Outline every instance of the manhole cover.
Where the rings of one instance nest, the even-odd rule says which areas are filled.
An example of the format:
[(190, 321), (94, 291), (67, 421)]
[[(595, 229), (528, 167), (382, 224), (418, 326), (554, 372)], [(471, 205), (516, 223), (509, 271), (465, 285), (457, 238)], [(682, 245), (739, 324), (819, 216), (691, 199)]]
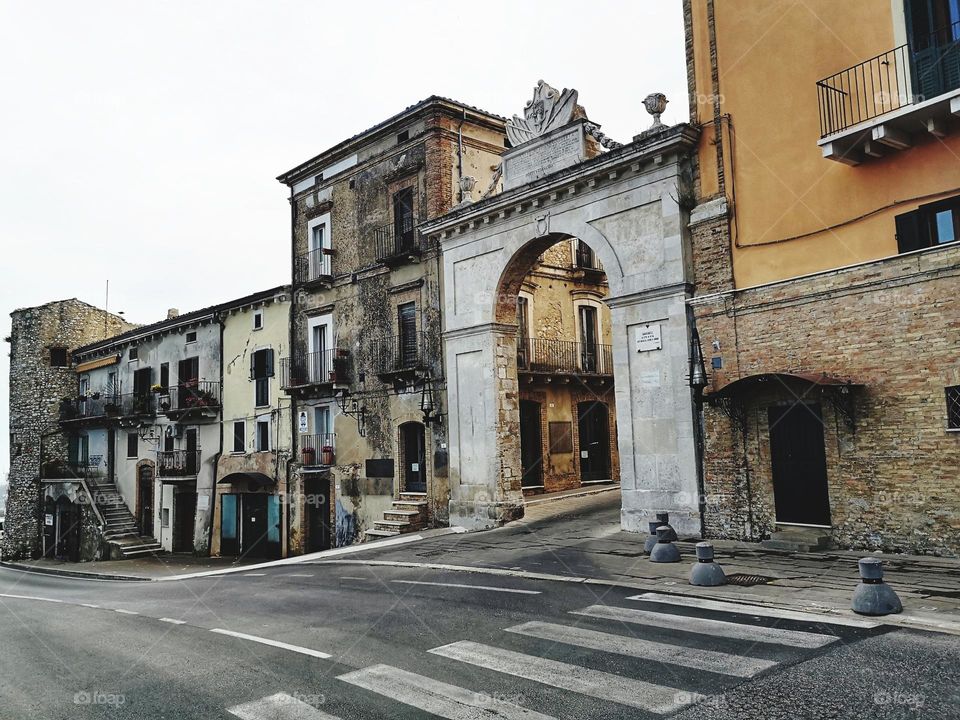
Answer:
[(745, 574), (733, 574), (727, 576), (727, 583), (732, 585), (745, 586), (753, 586), (770, 583), (778, 578), (759, 575)]

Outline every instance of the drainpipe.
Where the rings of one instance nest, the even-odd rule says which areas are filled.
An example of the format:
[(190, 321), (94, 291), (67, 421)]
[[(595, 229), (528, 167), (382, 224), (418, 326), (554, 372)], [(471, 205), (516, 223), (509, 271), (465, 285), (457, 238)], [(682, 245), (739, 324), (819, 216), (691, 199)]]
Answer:
[[(284, 557), (289, 556), (291, 499), (291, 470), (294, 459), (297, 455), (298, 446), (297, 427), (298, 407), (296, 395), (290, 394), (290, 455), (286, 462), (286, 494), (283, 499), (282, 528), (283, 546), (280, 553)], [(296, 282), (296, 207), (292, 184), (289, 198), (291, 213), (290, 229), (291, 237), (291, 297), (288, 326), (288, 350), (292, 362), (295, 345), (295, 323), (298, 294)]]
[[(463, 143), (462, 128), (466, 119), (466, 109), (462, 109), (463, 115), (458, 126), (458, 189), (459, 187), (459, 181), (463, 176)], [(458, 191), (458, 202), (463, 202), (464, 198), (463, 191), (461, 187)]]
[(219, 461), (223, 453), (224, 441), (224, 421), (223, 412), (224, 390), (224, 347), (225, 313), (217, 313), (217, 319), (219, 327), (219, 361), (220, 399), (219, 446), (213, 460), (213, 482), (210, 499), (210, 520), (208, 524), (207, 541), (207, 552), (209, 557), (212, 547), (212, 540), (216, 509), (217, 487), (217, 480)]

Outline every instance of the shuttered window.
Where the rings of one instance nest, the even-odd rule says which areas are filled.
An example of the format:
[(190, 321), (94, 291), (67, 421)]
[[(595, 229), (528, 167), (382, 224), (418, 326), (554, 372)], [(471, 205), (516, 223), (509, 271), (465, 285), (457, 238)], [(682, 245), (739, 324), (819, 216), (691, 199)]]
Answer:
[(898, 252), (904, 253), (954, 242), (960, 239), (960, 195), (940, 202), (923, 205), (913, 211), (895, 217)]
[(418, 356), (416, 326), (416, 304), (412, 302), (403, 304), (398, 307), (399, 351), (402, 368), (416, 367)]

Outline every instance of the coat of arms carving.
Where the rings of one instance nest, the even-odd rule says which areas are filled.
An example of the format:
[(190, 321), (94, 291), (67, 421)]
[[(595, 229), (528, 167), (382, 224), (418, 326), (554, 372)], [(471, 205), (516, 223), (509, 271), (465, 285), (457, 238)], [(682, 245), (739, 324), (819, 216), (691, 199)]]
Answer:
[(577, 106), (578, 92), (574, 89), (565, 89), (561, 92), (540, 79), (534, 91), (533, 98), (525, 105), (523, 119), (516, 115), (506, 123), (506, 131), (511, 144), (515, 146), (570, 123), (573, 119)]

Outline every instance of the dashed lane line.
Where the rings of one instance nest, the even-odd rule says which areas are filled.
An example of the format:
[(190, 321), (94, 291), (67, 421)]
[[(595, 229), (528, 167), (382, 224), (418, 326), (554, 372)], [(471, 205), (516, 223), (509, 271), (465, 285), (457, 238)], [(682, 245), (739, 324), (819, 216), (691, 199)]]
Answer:
[(321, 659), (328, 659), (332, 657), (331, 655), (317, 650), (289, 644), (278, 641), (220, 628), (213, 628), (210, 632), (224, 635), (294, 652)]
[(542, 591), (527, 590), (522, 589), (466, 584), (420, 581), (395, 579), (390, 582), (401, 584), (429, 586), (443, 587), (497, 592), (534, 595), (542, 594)]

